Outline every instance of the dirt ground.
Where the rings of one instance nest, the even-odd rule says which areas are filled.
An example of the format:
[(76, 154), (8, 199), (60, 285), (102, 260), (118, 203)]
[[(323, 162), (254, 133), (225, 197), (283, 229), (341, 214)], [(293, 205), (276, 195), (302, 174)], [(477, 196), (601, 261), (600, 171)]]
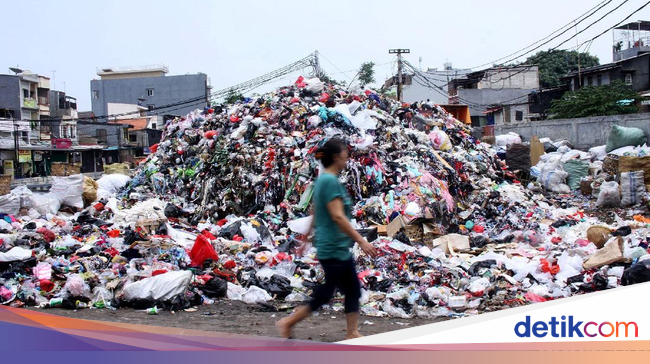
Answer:
[[(30, 309), (60, 316), (81, 319), (127, 323), (134, 324), (180, 328), (274, 337), (278, 337), (275, 325), (276, 321), (288, 315), (292, 310), (278, 310), (257, 305), (248, 305), (239, 301), (228, 301), (224, 300), (211, 305), (203, 305), (196, 308), (196, 312), (177, 311), (173, 313), (160, 311), (157, 315), (149, 315), (145, 312), (126, 308), (116, 310), (100, 309), (92, 309), (70, 310), (54, 308), (45, 309), (29, 308)], [(324, 342), (334, 342), (343, 340), (345, 336), (345, 313), (328, 310), (321, 310), (318, 314), (309, 318), (301, 323), (295, 328), (293, 338), (303, 340), (310, 340)], [(447, 318), (427, 319), (406, 319), (362, 316), (359, 321), (360, 332), (364, 335), (369, 335), (402, 329), (447, 320)]]

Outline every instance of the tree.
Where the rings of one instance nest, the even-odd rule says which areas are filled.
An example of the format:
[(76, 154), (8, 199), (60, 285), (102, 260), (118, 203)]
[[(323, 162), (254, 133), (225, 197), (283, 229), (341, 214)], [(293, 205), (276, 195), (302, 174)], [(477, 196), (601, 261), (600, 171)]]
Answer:
[(552, 101), (550, 111), (556, 119), (622, 114), (635, 113), (639, 110), (635, 103), (640, 97), (638, 94), (620, 80), (615, 80), (611, 84), (600, 86), (585, 86), (576, 91), (570, 92), (566, 92), (561, 99)]
[(532, 56), (528, 57), (524, 63), (527, 64), (537, 64), (539, 67), (540, 87), (545, 88), (549, 88), (559, 86), (563, 83), (560, 78), (566, 76), (570, 72), (578, 70), (578, 60), (581, 68), (587, 68), (599, 65), (599, 58), (588, 53), (581, 53), (576, 51), (558, 50), (550, 50), (548, 51), (541, 51)]
[(375, 63), (371, 61), (369, 62), (362, 63), (358, 73), (359, 84), (360, 83), (362, 87), (375, 82), (374, 75), (374, 67)]
[(344, 81), (340, 81), (332, 78), (326, 74), (324, 73), (322, 73), (319, 77), (319, 78), (321, 81), (326, 83), (329, 84), (341, 86), (345, 86), (346, 84), (346, 82)]
[(228, 104), (232, 104), (244, 98), (242, 94), (241, 93), (234, 90), (235, 89), (230, 89), (226, 95), (225, 98), (225, 103)]

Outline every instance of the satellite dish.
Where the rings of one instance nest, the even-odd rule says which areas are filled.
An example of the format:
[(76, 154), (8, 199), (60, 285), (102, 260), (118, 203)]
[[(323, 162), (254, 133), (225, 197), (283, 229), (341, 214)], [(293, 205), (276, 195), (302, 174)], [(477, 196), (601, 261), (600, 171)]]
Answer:
[(16, 74), (22, 73), (23, 71), (23, 70), (18, 68), (10, 67), (9, 69)]

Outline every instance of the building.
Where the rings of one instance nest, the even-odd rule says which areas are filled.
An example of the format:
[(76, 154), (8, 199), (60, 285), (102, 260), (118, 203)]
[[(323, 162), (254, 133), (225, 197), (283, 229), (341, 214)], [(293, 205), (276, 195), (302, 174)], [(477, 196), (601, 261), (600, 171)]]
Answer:
[(0, 142), (0, 158), (2, 162), (2, 173), (19, 177), (32, 175), (34, 171), (34, 162), (31, 148), (36, 147), (47, 148), (50, 142), (47, 130), (42, 130), (39, 120), (43, 117), (49, 117), (49, 99), (48, 95), (50, 86), (49, 77), (40, 76), (29, 71), (16, 68), (10, 68), (14, 75), (4, 74), (0, 75)]
[(650, 52), (650, 21), (641, 21), (632, 22), (619, 26), (613, 29), (613, 62), (635, 57), (641, 54)]
[(98, 117), (110, 115), (109, 104), (118, 104), (139, 105), (151, 110), (158, 107), (192, 99), (198, 100), (195, 104), (180, 105), (173, 108), (159, 110), (163, 113), (170, 112), (181, 115), (186, 114), (198, 108), (202, 108), (207, 105), (210, 92), (209, 81), (207, 75), (202, 73), (182, 75), (168, 76), (168, 67), (161, 65), (154, 65), (132, 68), (105, 68), (98, 70), (97, 75), (101, 77), (90, 82), (91, 94), (92, 112)]
[(515, 119), (519, 118), (517, 111), (522, 111), (521, 120), (529, 120), (528, 112), (526, 107), (529, 94), (533, 91), (539, 89), (539, 70), (537, 65), (530, 65), (526, 66), (496, 67), (469, 73), (463, 77), (454, 79), (449, 82), (449, 100), (451, 104), (467, 104), (470, 108), (470, 113), (473, 127), (490, 125), (486, 112), (502, 105), (513, 105)]
[(571, 90), (575, 91), (584, 86), (597, 86), (610, 84), (613, 80), (619, 80), (630, 86), (635, 92), (641, 92), (650, 91), (650, 53), (642, 53), (632, 57), (623, 59), (610, 63), (583, 69), (579, 71), (571, 72), (563, 79), (568, 83)]
[[(451, 62), (446, 62), (442, 71), (437, 68), (429, 68), (425, 71), (421, 71), (421, 76), (426, 78), (425, 82), (410, 74), (403, 74), (402, 79), (403, 86), (402, 101), (409, 103), (429, 101), (435, 104), (442, 105), (448, 104), (448, 85), (450, 81), (471, 72), (471, 69), (454, 69)], [(394, 76), (384, 82), (384, 89), (395, 87), (398, 83), (398, 76)], [(437, 87), (437, 91), (431, 88), (431, 86)]]

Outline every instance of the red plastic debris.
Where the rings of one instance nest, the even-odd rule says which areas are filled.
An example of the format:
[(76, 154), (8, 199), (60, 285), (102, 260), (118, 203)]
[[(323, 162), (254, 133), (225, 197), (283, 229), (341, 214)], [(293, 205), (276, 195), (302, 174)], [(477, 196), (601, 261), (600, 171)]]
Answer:
[(230, 269), (230, 270), (235, 268), (236, 267), (236, 263), (232, 260), (229, 260), (225, 262), (223, 266), (224, 266), (225, 269)]
[(37, 228), (36, 232), (41, 234), (43, 237), (47, 242), (51, 242), (55, 240), (56, 237), (54, 233), (50, 230), (44, 227), (42, 227), (38, 229)]
[(121, 234), (120, 230), (116, 229), (114, 229), (107, 232), (106, 235), (112, 238), (117, 238)]
[(544, 272), (550, 273), (553, 275), (557, 274), (560, 270), (559, 266), (555, 264), (552, 264), (547, 260), (543, 258), (540, 260), (541, 264), (541, 270)]
[(189, 255), (191, 259), (191, 264), (194, 266), (201, 266), (205, 260), (210, 259), (217, 260), (218, 256), (215, 251), (209, 240), (204, 235), (199, 235), (196, 240), (191, 250)]

